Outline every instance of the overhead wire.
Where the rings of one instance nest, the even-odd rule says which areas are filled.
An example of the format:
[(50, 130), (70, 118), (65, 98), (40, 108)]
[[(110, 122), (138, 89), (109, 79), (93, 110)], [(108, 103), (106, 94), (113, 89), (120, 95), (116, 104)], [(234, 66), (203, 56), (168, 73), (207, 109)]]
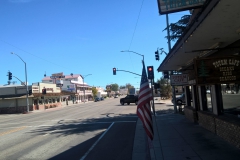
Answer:
[[(144, 0), (142, 0), (141, 6), (139, 11), (136, 23), (134, 29), (133, 34), (131, 39), (130, 44), (128, 48), (128, 52), (130, 49), (133, 41), (134, 35), (135, 37), (136, 27), (137, 29), (139, 19), (141, 12)], [(130, 52), (129, 54), (130, 60), (134, 70), (134, 68), (133, 64), (135, 63), (132, 63), (132, 58), (131, 60)]]
[(11, 46), (24, 52), (31, 55), (32, 56), (34, 56), (40, 59), (52, 64), (63, 68), (71, 70), (69, 69), (71, 68), (67, 68), (58, 64), (52, 62), (43, 58), (33, 54), (20, 48), (9, 43), (3, 40), (0, 40), (1, 41)]
[(139, 13), (137, 19), (134, 30), (130, 43), (128, 50), (129, 50), (132, 44), (133, 39), (135, 35), (135, 33), (138, 23), (140, 15), (142, 8), (144, 0), (142, 0), (142, 2)]

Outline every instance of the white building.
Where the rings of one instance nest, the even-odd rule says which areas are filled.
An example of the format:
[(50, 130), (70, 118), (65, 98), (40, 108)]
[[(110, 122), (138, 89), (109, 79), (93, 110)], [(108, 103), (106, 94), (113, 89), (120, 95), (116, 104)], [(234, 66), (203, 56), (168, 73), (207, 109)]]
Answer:
[(99, 87), (96, 87), (96, 88), (98, 92), (97, 93), (97, 97), (99, 98), (107, 96), (107, 92), (105, 92), (103, 88)]
[(128, 89), (126, 88), (122, 89), (119, 89), (119, 94), (123, 95), (127, 95), (128, 93)]
[(61, 72), (62, 73), (56, 73), (51, 75), (53, 76), (47, 76), (42, 79), (42, 82), (45, 83), (51, 83), (56, 84), (56, 85), (61, 87), (61, 91), (69, 92), (71, 93), (75, 93), (75, 97), (72, 96), (70, 97), (74, 99), (72, 100), (78, 102), (76, 103), (82, 102), (86, 101), (93, 100), (92, 89), (92, 87), (88, 85), (88, 84), (84, 82), (84, 77), (83, 79), (82, 75), (78, 74), (65, 75)]

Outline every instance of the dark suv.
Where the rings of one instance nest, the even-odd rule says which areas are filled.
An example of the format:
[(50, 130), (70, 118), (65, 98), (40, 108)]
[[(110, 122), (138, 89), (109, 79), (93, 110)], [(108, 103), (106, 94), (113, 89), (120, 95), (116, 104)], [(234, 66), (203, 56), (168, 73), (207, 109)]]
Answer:
[(138, 100), (138, 96), (136, 95), (128, 95), (124, 98), (122, 98), (121, 97), (120, 102), (123, 106), (126, 102), (129, 106), (130, 103), (135, 103), (137, 105)]

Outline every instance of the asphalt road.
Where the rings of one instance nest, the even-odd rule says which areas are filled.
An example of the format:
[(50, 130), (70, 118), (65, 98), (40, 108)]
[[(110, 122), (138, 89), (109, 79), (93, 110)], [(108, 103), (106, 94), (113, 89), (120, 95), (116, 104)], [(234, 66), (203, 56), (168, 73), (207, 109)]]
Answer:
[(127, 160), (132, 158), (132, 152), (136, 123), (137, 119), (136, 112), (136, 105), (133, 104), (121, 106), (118, 98), (101, 101), (85, 103), (64, 107), (51, 109), (44, 111), (36, 112), (28, 114), (22, 114), (0, 115), (0, 151), (1, 159), (7, 159), (11, 160), (18, 159), (22, 160), (31, 159), (78, 159), (76, 160), (91, 159), (122, 159)]

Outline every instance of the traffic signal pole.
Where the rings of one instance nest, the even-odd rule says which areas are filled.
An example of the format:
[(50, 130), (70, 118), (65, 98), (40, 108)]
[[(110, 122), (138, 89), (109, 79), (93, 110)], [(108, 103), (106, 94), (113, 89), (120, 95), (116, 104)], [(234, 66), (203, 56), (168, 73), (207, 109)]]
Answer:
[(154, 81), (155, 80), (151, 79), (151, 83), (152, 97), (152, 106), (154, 117), (156, 115), (155, 112), (155, 108), (154, 99), (154, 95), (153, 91), (154, 87)]
[(120, 71), (127, 72), (140, 76), (142, 75), (136, 73), (124, 70), (117, 70), (116, 68), (116, 71)]

